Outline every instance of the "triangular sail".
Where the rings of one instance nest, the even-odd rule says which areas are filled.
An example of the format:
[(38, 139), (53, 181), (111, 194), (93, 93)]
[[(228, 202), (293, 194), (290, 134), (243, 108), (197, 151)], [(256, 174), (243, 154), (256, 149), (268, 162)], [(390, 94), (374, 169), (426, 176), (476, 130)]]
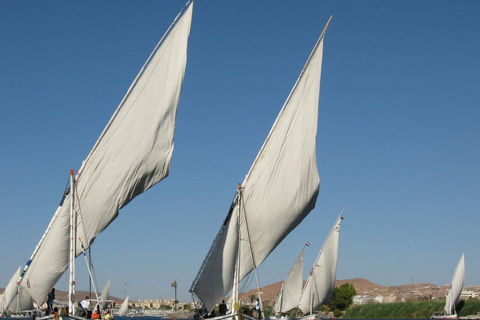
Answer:
[(12, 313), (18, 313), (24, 311), (33, 310), (34, 308), (33, 302), (31, 297), (28, 294), (23, 288), (19, 288), (18, 294), (16, 296), (8, 308), (8, 310)]
[(98, 305), (100, 306), (100, 310), (106, 310), (108, 302), (109, 297), (110, 283), (110, 279), (109, 279), (102, 292), (99, 298)]
[[(82, 243), (77, 243), (77, 257), (81, 252), (81, 247), (88, 248), (93, 242), (96, 236), (106, 228), (119, 214), (119, 210), (136, 197), (160, 181), (168, 175), (172, 155), (176, 113), (183, 81), (187, 58), (187, 48), (194, 2), (190, 2), (169, 29), (147, 61), (79, 171), (76, 180), (75, 211), (78, 215), (77, 233)], [(67, 195), (63, 203), (58, 209), (36, 250), (21, 284), (38, 304), (44, 302), (48, 293), (65, 271), (68, 265), (70, 195)]]
[(121, 316), (126, 315), (128, 312), (128, 306), (129, 300), (129, 296), (126, 297), (126, 298), (119, 309), (118, 313), (120, 317)]
[(303, 249), (295, 262), (283, 284), (274, 306), (274, 310), (277, 314), (280, 313), (284, 313), (298, 306), (298, 299), (300, 295), (302, 290), (303, 278), (303, 261), (304, 249)]
[(304, 314), (312, 313), (317, 308), (329, 300), (333, 293), (335, 285), (337, 267), (339, 234), (343, 210), (342, 210), (331, 230), (311, 270), (310, 274), (302, 291), (298, 307)]
[(5, 288), (3, 295), (1, 297), (0, 308), (0, 313), (3, 313), (11, 304), (15, 298), (17, 294), (17, 290), (16, 281), (20, 275), (21, 267), (20, 265), (14, 274)]
[[(268, 136), (241, 187), (242, 196), (235, 199), (227, 216), (190, 290), (203, 302), (205, 308), (209, 311), (232, 290), (236, 258), (238, 237), (240, 238), (239, 279), (241, 280), (256, 267), (261, 264), (276, 247), (306, 216), (314, 208), (319, 189), (319, 180), (316, 158), (316, 140), (322, 57), (323, 53), (323, 32), (308, 61), (275, 122)], [(241, 221), (238, 229), (237, 221)], [(242, 211), (239, 219), (240, 207)]]
[(464, 285), (465, 273), (465, 264), (464, 253), (463, 253), (457, 265), (452, 279), (451, 288), (448, 294), (446, 299), (445, 310), (448, 315), (455, 314), (455, 306), (461, 294)]

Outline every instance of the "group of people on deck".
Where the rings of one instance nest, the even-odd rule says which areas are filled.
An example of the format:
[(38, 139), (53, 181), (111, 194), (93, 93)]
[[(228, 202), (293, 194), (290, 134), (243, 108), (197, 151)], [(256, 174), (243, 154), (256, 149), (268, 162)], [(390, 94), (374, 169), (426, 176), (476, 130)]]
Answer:
[[(243, 310), (244, 314), (253, 317), (254, 315), (253, 309), (254, 311), (255, 309), (255, 314), (258, 319), (259, 320), (263, 319), (262, 318), (262, 313), (259, 299), (256, 299), (254, 309), (250, 308)], [(194, 320), (213, 318), (217, 316), (214, 309), (213, 309), (210, 314), (205, 308), (200, 308), (202, 309), (197, 310), (194, 316)], [(219, 316), (223, 316), (227, 314), (228, 310), (224, 299), (221, 301), (223, 302), (218, 305), (218, 310)]]
[(107, 308), (104, 312), (104, 316), (102, 318), (101, 313), (100, 306), (97, 304), (96, 308), (92, 311), (90, 310), (91, 304), (88, 296), (86, 296), (85, 299), (80, 302), (79, 305), (83, 310), (83, 312), (82, 316), (86, 318), (86, 319), (90, 319), (94, 320), (96, 319), (113, 320), (113, 318), (111, 314)]
[[(108, 309), (104, 311), (104, 317), (101, 316), (100, 306), (97, 304), (96, 308), (92, 311), (90, 310), (91, 304), (88, 296), (86, 296), (85, 299), (78, 303), (77, 315), (85, 318), (94, 320), (95, 319), (113, 320), (113, 316)], [(54, 287), (47, 297), (47, 304), (46, 315), (53, 314), (53, 320), (59, 320), (60, 315), (65, 316), (69, 314), (68, 307), (63, 307), (59, 311), (57, 307), (52, 307), (55, 299), (55, 289)]]

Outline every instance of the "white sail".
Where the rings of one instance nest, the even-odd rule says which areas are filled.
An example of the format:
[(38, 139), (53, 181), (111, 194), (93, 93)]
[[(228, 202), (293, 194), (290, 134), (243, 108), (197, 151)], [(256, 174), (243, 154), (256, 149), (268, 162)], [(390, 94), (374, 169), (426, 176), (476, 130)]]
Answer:
[(274, 306), (274, 311), (277, 313), (284, 313), (298, 306), (298, 300), (301, 294), (303, 282), (303, 261), (304, 249), (303, 249), (295, 262), (283, 284)]
[(447, 315), (451, 315), (455, 313), (455, 306), (461, 294), (464, 285), (465, 273), (465, 264), (464, 253), (463, 253), (457, 265), (452, 279), (451, 288), (447, 295), (445, 307), (445, 311)]
[(342, 210), (331, 230), (311, 270), (310, 274), (302, 291), (298, 307), (304, 314), (312, 313), (317, 308), (329, 300), (333, 293), (335, 285), (337, 266), (339, 233), (343, 210)]
[(126, 297), (126, 298), (119, 309), (118, 313), (120, 317), (121, 316), (126, 315), (128, 312), (128, 306), (129, 300), (129, 296)]
[(9, 312), (12, 313), (18, 313), (22, 311), (33, 310), (34, 308), (33, 302), (31, 297), (28, 294), (23, 288), (19, 288), (18, 294), (16, 296), (8, 308)]
[(102, 292), (99, 298), (98, 305), (100, 306), (100, 310), (106, 310), (108, 302), (109, 297), (110, 283), (110, 279), (109, 279)]
[[(78, 215), (77, 226), (77, 257), (81, 252), (81, 243), (85, 249), (92, 244), (96, 236), (101, 232), (117, 217), (120, 209), (126, 205), (134, 198), (160, 181), (168, 175), (172, 155), (176, 113), (183, 81), (187, 58), (187, 48), (194, 2), (190, 2), (182, 11), (159, 43), (133, 83), (76, 176), (75, 211)], [(65, 271), (69, 262), (69, 217), (70, 195), (67, 196), (55, 214), (46, 232), (36, 249), (21, 284), (38, 304), (44, 302), (48, 293)]]
[(4, 312), (11, 305), (17, 294), (17, 290), (16, 281), (20, 275), (21, 270), (21, 266), (20, 265), (14, 274), (5, 288), (3, 295), (1, 297), (1, 302), (0, 306), (1, 308), (0, 312)]
[[(231, 291), (234, 283), (234, 269), (238, 270), (238, 280), (242, 279), (262, 262), (291, 231), (299, 224), (314, 207), (319, 189), (319, 178), (316, 160), (316, 140), (322, 57), (323, 53), (323, 32), (302, 72), (279, 114), (266, 140), (245, 179), (214, 242), (195, 279), (190, 290), (198, 297), (208, 311), (212, 310), (219, 301)], [(237, 247), (240, 256), (237, 262)]]

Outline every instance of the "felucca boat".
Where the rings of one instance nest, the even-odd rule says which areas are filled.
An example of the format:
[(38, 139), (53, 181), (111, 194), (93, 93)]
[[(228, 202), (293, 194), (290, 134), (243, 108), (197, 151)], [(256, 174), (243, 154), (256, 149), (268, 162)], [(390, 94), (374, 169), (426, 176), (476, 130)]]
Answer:
[(465, 264), (464, 253), (463, 253), (457, 265), (453, 276), (450, 290), (447, 295), (446, 300), (445, 307), (443, 312), (434, 313), (430, 319), (458, 319), (458, 315), (455, 309), (456, 304), (458, 301), (460, 296), (463, 289), (465, 276)]
[(118, 215), (120, 210), (136, 197), (168, 176), (172, 156), (176, 114), (185, 72), (187, 57), (187, 48), (192, 18), (193, 0), (186, 4), (155, 48), (135, 79), (112, 117), (78, 172), (71, 170), (69, 187), (65, 192), (60, 204), (46, 230), (17, 282), (32, 298), (40, 306), (45, 302), (49, 292), (69, 267), (69, 298), (68, 305), (69, 315), (62, 318), (75, 318), (75, 258), (91, 246), (94, 240)]
[[(319, 178), (316, 157), (316, 140), (322, 59), (324, 38), (329, 23), (327, 23), (272, 128), (243, 182), (236, 189), (234, 198), (219, 231), (190, 288), (193, 297), (203, 303), (205, 315), (210, 314), (217, 304), (229, 294), (231, 302), (228, 313), (212, 319), (253, 319), (252, 315), (242, 314), (242, 302), (239, 295), (241, 291), (239, 287), (242, 280), (253, 272), (258, 290), (259, 284), (256, 269), (278, 245), (308, 214), (314, 208), (319, 190)], [(259, 290), (257, 294), (263, 314), (261, 295)]]

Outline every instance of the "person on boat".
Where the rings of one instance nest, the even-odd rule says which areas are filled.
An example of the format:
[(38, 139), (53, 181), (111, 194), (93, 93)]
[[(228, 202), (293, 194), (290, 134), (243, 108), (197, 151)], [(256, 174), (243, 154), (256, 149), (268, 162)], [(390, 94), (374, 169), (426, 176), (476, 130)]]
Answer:
[(88, 310), (90, 306), (90, 301), (88, 300), (89, 298), (87, 295), (84, 300), (81, 301), (81, 306), (86, 310)]
[(48, 292), (47, 301), (47, 315), (52, 313), (54, 309), (53, 308), (53, 304), (55, 297), (55, 288), (52, 288), (52, 290), (49, 294)]
[(59, 312), (57, 307), (56, 306), (53, 310), (53, 320), (59, 320)]
[(60, 315), (65, 316), (68, 314), (67, 309), (64, 307), (62, 307), (60, 311)]
[(257, 313), (257, 318), (260, 319), (261, 319), (261, 315), (260, 304), (259, 299), (256, 299), (255, 304), (255, 309)]
[(106, 311), (105, 309), (104, 315), (105, 313), (104, 317), (104, 320), (113, 320), (112, 316), (108, 309)]
[(227, 312), (227, 308), (226, 304), (224, 300), (222, 300), (222, 302), (219, 306), (219, 315), (225, 315)]
[(99, 319), (101, 318), (99, 305), (97, 305), (97, 307), (92, 314), (91, 320), (92, 318), (92, 320), (95, 319)]
[(215, 309), (213, 309), (209, 315), (209, 316), (207, 317), (212, 318), (216, 317)]

